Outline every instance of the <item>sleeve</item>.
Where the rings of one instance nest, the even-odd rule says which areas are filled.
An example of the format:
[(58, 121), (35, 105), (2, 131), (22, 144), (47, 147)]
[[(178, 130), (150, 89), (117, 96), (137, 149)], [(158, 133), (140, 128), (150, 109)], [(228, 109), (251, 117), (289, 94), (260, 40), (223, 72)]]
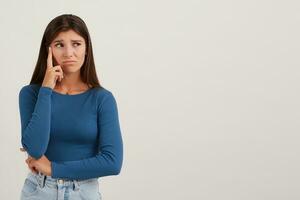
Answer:
[(97, 121), (98, 125), (99, 137), (99, 145), (98, 154), (93, 157), (88, 158), (79, 160), (71, 161), (51, 161), (52, 173), (52, 178), (84, 179), (95, 178), (112, 175), (118, 175), (121, 170), (123, 159), (123, 145), (120, 127), (119, 123), (118, 114), (117, 104), (115, 98), (110, 91), (109, 94), (103, 97), (101, 105), (97, 107), (98, 117)]
[(19, 95), (19, 107), (21, 123), (21, 142), (23, 147), (32, 158), (38, 159), (44, 155), (47, 149), (48, 144), (50, 136), (50, 130), (51, 108), (51, 99), (52, 89), (49, 87), (40, 86), (37, 98), (36, 96), (31, 88), (25, 86), (20, 90)]

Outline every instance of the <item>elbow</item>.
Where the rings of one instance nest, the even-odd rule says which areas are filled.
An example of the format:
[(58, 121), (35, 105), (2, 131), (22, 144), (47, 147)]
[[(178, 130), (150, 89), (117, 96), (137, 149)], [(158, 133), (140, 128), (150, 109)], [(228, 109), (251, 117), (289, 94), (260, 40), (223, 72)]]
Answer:
[(118, 175), (122, 172), (121, 171), (122, 166), (121, 165), (118, 165), (114, 168), (113, 173), (114, 175)]
[(119, 175), (121, 171), (121, 166), (119, 165), (115, 165), (112, 167), (111, 174), (112, 175)]
[(119, 175), (121, 172), (123, 159), (121, 158), (114, 160), (112, 168), (112, 174), (115, 175)]

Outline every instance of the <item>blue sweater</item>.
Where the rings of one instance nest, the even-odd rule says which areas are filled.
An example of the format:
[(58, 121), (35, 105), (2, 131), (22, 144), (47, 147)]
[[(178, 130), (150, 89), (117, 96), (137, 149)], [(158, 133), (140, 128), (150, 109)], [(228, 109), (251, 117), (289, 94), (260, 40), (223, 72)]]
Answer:
[(112, 175), (118, 175), (121, 170), (123, 159), (123, 145), (118, 116), (117, 103), (112, 93), (103, 87), (93, 88), (79, 94), (69, 95), (59, 93), (48, 87), (41, 86), (36, 84), (31, 84), (22, 87), (19, 93), (19, 107), (21, 123), (21, 142), (23, 147), (31, 157), (38, 159), (44, 155), (51, 161), (52, 173), (52, 178), (81, 179), (95, 178)]

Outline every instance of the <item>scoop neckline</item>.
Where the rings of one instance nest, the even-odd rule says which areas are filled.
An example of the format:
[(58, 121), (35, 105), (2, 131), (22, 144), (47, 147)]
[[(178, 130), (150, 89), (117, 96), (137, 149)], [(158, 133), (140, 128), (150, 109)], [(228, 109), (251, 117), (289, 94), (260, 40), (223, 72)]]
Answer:
[(76, 94), (64, 94), (57, 92), (56, 91), (52, 89), (52, 91), (53, 93), (58, 95), (61, 96), (65, 96), (69, 97), (80, 96), (88, 93), (94, 89), (95, 88), (89, 88), (89, 89), (83, 92)]

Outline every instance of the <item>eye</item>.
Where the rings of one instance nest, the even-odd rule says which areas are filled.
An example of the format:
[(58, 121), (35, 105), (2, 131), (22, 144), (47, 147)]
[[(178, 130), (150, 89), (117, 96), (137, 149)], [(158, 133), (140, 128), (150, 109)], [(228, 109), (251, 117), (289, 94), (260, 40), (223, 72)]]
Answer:
[(58, 47), (58, 45), (63, 45), (60, 43), (58, 43), (54, 45), (56, 46), (54, 47)]
[(72, 43), (76, 45), (74, 46), (80, 46), (82, 44), (80, 43)]

